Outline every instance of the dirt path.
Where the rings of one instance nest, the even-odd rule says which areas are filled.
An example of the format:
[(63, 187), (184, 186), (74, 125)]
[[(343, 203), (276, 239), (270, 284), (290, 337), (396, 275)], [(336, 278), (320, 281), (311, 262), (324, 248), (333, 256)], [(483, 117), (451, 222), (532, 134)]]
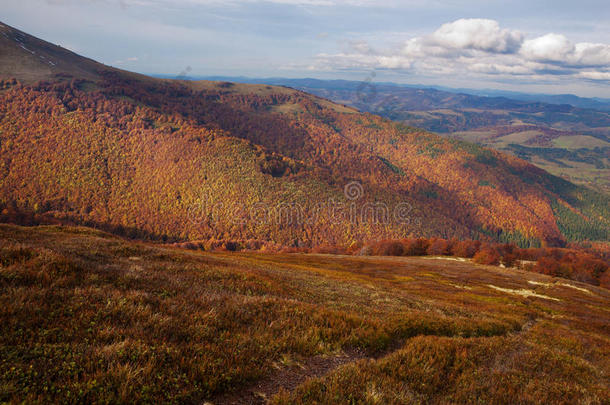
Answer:
[[(282, 368), (249, 386), (242, 388), (237, 392), (225, 393), (214, 398), (204, 404), (223, 405), (264, 404), (274, 395), (282, 389), (292, 391), (309, 378), (321, 377), (331, 372), (342, 365), (365, 359), (377, 360), (399, 350), (406, 342), (402, 340), (392, 343), (384, 350), (373, 355), (367, 354), (363, 351), (355, 349), (347, 349), (336, 355), (320, 355), (307, 359), (300, 364)], [(528, 332), (540, 319), (536, 318), (525, 322), (519, 331), (509, 332), (506, 336), (519, 336)]]
[(315, 356), (304, 361), (303, 363), (283, 368), (249, 386), (244, 388), (237, 392), (223, 394), (215, 398), (208, 402), (209, 404), (220, 405), (249, 404), (263, 404), (282, 389), (292, 391), (302, 383), (309, 378), (323, 376), (340, 366), (349, 363), (366, 358), (370, 358), (364, 352), (357, 350), (346, 350), (337, 355)]

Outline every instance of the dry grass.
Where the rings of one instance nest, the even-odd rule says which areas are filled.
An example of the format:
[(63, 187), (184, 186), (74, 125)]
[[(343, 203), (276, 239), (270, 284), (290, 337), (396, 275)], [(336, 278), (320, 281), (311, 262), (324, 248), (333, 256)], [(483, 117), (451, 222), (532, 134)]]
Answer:
[[(323, 255), (194, 252), (125, 241), (91, 229), (48, 227), (24, 228), (0, 224), (0, 402), (149, 402), (200, 403), (244, 390), (252, 384), (315, 357), (357, 350), (365, 359), (340, 366), (325, 375), (307, 380), (291, 392), (283, 391), (270, 400), (277, 403), (388, 403), (427, 402), (602, 403), (607, 396), (610, 352), (610, 291), (573, 282), (578, 289), (549, 284), (554, 279), (541, 275), (462, 262), (416, 258), (382, 258)], [(488, 286), (511, 290), (529, 290), (559, 300), (517, 296)]]

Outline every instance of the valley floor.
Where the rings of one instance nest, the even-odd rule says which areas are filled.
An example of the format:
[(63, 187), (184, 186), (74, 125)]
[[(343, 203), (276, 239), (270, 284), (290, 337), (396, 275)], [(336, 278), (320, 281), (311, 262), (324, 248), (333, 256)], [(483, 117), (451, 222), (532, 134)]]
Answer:
[(610, 290), (533, 273), (439, 258), (381, 257), (354, 257), (326, 255), (197, 252), (128, 241), (92, 229), (48, 226), (29, 228), (0, 224), (0, 402), (185, 403), (273, 403), (278, 404), (345, 403), (607, 403), (610, 390)]

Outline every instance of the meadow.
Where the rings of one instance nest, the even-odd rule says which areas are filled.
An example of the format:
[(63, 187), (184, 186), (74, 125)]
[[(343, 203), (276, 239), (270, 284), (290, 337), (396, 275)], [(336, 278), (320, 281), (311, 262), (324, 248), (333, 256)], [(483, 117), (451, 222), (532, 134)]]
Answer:
[(608, 403), (610, 363), (610, 290), (535, 273), (477, 264), (466, 259), (431, 257), (389, 257), (243, 252), (204, 252), (126, 240), (91, 228), (48, 226), (30, 228), (0, 224), (0, 403), (260, 403), (291, 404), (332, 403)]

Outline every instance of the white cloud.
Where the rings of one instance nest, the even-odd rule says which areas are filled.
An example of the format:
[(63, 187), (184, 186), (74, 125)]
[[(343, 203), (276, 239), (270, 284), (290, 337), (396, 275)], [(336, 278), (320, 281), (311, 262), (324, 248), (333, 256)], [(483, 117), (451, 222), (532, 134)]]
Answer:
[(460, 19), (443, 25), (431, 35), (430, 40), (439, 45), (446, 48), (461, 49), (474, 49), (489, 52), (506, 53), (513, 52), (518, 49), (522, 41), (523, 37), (520, 32), (506, 29), (501, 29), (498, 22), (490, 19)]
[(610, 66), (610, 45), (597, 43), (576, 43), (574, 50), (574, 54), (573, 58), (581, 65), (586, 66)]
[(574, 67), (599, 66), (599, 67), (610, 66), (610, 45), (598, 43), (579, 43), (573, 44), (567, 37), (557, 34), (548, 34), (543, 36), (529, 40), (524, 41), (520, 53), (527, 59)]
[(334, 55), (326, 54), (318, 56), (318, 61), (327, 68), (331, 66), (341, 69), (359, 68), (374, 69), (390, 69), (419, 74), (428, 74), (507, 77), (515, 76), (536, 80), (567, 76), (576, 79), (584, 79), (610, 82), (610, 45), (599, 43), (573, 43), (564, 35), (552, 33), (529, 39), (519, 31), (501, 28), (497, 21), (486, 19), (461, 19), (443, 25), (431, 34), (408, 39), (399, 46), (388, 49), (375, 49), (369, 43), (362, 41), (354, 41), (350, 43), (350, 49), (342, 54)]
[(528, 59), (542, 61), (562, 62), (567, 60), (569, 55), (573, 53), (575, 49), (574, 45), (564, 36), (552, 33), (533, 39), (524, 41), (521, 48), (521, 53)]
[(378, 62), (382, 68), (393, 69), (408, 69), (412, 67), (412, 63), (409, 59), (399, 56), (379, 56), (377, 58)]
[(591, 80), (610, 81), (610, 72), (590, 71), (583, 71), (578, 74), (578, 77)]
[(473, 72), (479, 73), (490, 74), (500, 74), (523, 75), (532, 74), (535, 72), (533, 70), (525, 66), (517, 65), (509, 65), (494, 63), (475, 63), (468, 66), (468, 69)]

